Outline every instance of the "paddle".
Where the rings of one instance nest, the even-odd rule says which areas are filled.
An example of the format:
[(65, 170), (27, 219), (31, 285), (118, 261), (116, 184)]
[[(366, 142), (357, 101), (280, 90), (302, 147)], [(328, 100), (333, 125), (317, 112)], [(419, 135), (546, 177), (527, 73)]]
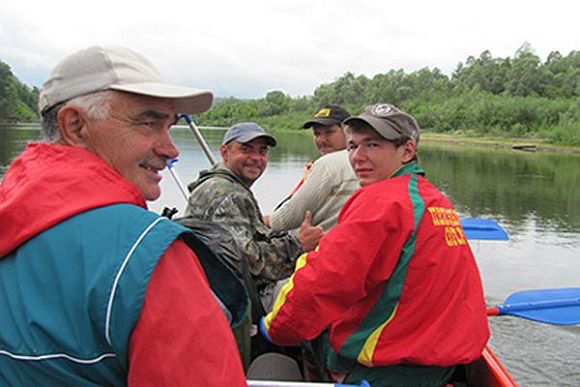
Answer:
[(172, 177), (179, 189), (186, 202), (188, 201), (188, 192), (186, 188), (182, 182), (174, 166), (174, 164), (178, 161), (177, 157), (176, 159), (172, 159), (167, 161), (167, 167)]
[(488, 316), (509, 315), (516, 316), (539, 322), (556, 325), (573, 325), (580, 324), (580, 288), (555, 288), (553, 289), (547, 289), (529, 290), (517, 292), (511, 295), (505, 300), (504, 304), (488, 308), (487, 311)]
[(212, 166), (216, 164), (216, 161), (209, 147), (200, 131), (194, 123), (191, 117), (187, 114), (183, 114), (179, 116), (185, 120), (192, 131), (204, 153), (210, 162)]
[(465, 218), (460, 220), (465, 234), (468, 240), (508, 240), (508, 233), (495, 221), (490, 219), (474, 218)]

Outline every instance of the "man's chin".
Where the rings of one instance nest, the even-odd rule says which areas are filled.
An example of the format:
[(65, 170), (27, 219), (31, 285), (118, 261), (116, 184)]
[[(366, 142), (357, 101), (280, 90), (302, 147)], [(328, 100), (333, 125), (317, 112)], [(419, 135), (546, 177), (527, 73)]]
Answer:
[(369, 185), (375, 183), (379, 181), (380, 180), (375, 178), (369, 177), (359, 177), (358, 180), (361, 187)]
[(249, 174), (244, 174), (243, 179), (246, 183), (249, 187), (250, 186), (261, 176), (261, 173), (253, 173)]
[(157, 187), (147, 187), (143, 190), (140, 190), (142, 194), (147, 201), (154, 201), (158, 199), (161, 195), (161, 191), (159, 186), (155, 186)]

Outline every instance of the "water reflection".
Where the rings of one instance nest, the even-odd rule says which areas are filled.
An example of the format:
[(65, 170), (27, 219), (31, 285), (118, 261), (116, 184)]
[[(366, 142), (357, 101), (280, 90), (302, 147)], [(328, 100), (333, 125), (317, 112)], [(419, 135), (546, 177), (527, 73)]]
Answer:
[(526, 229), (531, 223), (540, 230), (557, 230), (564, 233), (571, 232), (578, 232), (580, 223), (580, 196), (575, 192), (580, 186), (580, 157), (573, 155), (564, 155), (533, 153), (522, 153), (504, 150), (450, 149), (427, 146), (420, 150), (429, 179), (440, 187), (449, 195), (460, 211), (475, 217), (490, 216), (509, 224), (509, 233), (514, 236)]
[(0, 125), (0, 179), (3, 175), (3, 174), (11, 162), (21, 151), (25, 146), (27, 142), (40, 138), (40, 133), (38, 127), (34, 125), (20, 126), (16, 130), (13, 125), (9, 126), (4, 125)]

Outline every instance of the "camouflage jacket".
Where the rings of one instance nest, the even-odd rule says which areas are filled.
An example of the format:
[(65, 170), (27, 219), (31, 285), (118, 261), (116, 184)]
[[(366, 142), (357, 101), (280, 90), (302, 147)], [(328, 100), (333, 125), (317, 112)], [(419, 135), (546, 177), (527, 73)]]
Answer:
[(297, 238), (286, 232), (273, 231), (263, 223), (261, 211), (253, 194), (248, 187), (220, 162), (210, 169), (201, 172), (199, 178), (188, 186), (190, 194), (185, 216), (191, 216), (198, 219), (213, 221), (222, 225), (230, 231), (244, 255), (258, 291), (269, 285), (292, 274), (295, 261), (302, 252), (302, 247)]

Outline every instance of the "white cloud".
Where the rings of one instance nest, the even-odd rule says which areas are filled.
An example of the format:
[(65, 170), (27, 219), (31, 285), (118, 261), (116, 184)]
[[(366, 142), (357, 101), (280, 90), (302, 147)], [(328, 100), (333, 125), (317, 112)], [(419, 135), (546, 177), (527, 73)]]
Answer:
[(512, 56), (525, 41), (529, 42), (543, 60), (551, 50), (560, 50), (563, 55), (580, 48), (580, 33), (577, 20), (579, 6), (574, 2), (554, 0), (547, 6), (545, 2), (488, 0), (484, 2), (446, 0), (438, 1), (377, 2), (368, 0), (274, 1), (246, 0), (242, 2), (220, 0), (198, 3), (168, 0), (147, 6), (141, 2), (128, 2), (105, 0), (96, 3), (58, 0), (41, 3), (29, 0), (21, 0), (2, 5), (0, 11), (0, 59), (10, 65), (17, 77), (27, 84), (38, 86), (59, 59), (77, 49), (95, 44), (112, 44), (128, 46), (148, 56), (171, 81), (214, 90), (218, 96), (261, 97), (269, 90), (280, 89), (292, 95), (312, 94), (317, 85), (331, 81), (349, 71), (371, 77), (377, 73), (402, 68), (409, 72), (425, 67), (437, 67), (449, 74), (470, 55), (477, 56), (486, 49), (497, 57)]

